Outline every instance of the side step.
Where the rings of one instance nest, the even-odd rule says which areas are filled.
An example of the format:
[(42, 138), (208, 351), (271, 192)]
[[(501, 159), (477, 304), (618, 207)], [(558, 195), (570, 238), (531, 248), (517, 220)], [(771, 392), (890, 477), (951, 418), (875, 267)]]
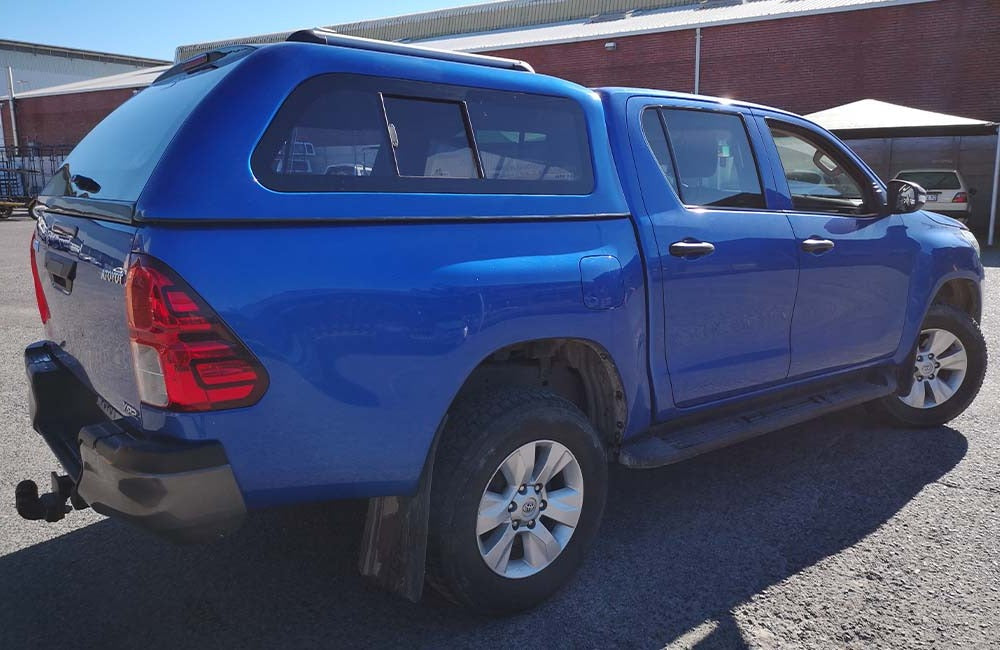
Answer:
[(623, 445), (618, 459), (621, 464), (634, 468), (654, 468), (677, 462), (720, 448), (853, 406), (862, 404), (895, 392), (897, 383), (891, 378), (880, 378), (873, 380), (870, 376), (850, 383), (836, 385), (804, 394), (802, 393), (762, 406), (758, 403), (753, 409), (737, 412), (730, 412), (721, 417), (694, 423), (672, 422), (652, 428), (649, 432)]

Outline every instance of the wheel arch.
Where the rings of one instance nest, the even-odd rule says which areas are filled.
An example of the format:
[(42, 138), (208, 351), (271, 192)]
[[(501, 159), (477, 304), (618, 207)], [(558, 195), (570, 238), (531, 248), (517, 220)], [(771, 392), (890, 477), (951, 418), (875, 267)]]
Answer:
[(967, 314), (978, 323), (981, 321), (982, 306), (981, 289), (976, 280), (960, 275), (942, 279), (937, 286), (927, 310), (934, 304), (943, 304), (951, 306)]
[(477, 393), (506, 386), (532, 386), (548, 389), (564, 397), (578, 406), (588, 417), (609, 450), (614, 450), (621, 441), (627, 424), (628, 402), (620, 372), (610, 353), (600, 344), (590, 339), (571, 337), (557, 337), (527, 340), (502, 346), (484, 357), (467, 376), (448, 408), (449, 414), (459, 401)]

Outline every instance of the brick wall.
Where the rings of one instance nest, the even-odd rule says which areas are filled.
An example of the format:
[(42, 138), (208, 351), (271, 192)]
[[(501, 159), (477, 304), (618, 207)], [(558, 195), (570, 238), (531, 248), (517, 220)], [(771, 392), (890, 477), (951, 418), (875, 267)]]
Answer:
[[(99, 122), (122, 103), (133, 95), (133, 89), (117, 89), (104, 91), (15, 99), (19, 143), (23, 145), (34, 143), (42, 145), (74, 145)], [(0, 106), (2, 113), (4, 140), (9, 145), (14, 143), (10, 127), (9, 110), (6, 101), (1, 101)]]
[[(936, 2), (808, 16), (706, 28), (702, 30), (701, 94), (723, 96), (772, 105), (803, 114), (866, 98), (981, 119), (1000, 120), (1000, 0), (940, 0)], [(589, 86), (627, 85), (693, 92), (694, 66), (694, 31), (691, 30), (497, 51), (497, 55), (526, 60), (540, 72), (560, 76)], [(606, 51), (603, 44), (610, 39), (618, 45), (615, 51)]]

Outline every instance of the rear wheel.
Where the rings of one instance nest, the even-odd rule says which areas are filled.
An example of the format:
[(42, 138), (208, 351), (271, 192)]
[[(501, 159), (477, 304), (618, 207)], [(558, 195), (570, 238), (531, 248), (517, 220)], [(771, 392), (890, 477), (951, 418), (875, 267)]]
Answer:
[(987, 351), (984, 338), (976, 322), (965, 313), (946, 305), (935, 305), (930, 308), (919, 335), (913, 371), (913, 385), (905, 394), (886, 397), (875, 403), (875, 407), (892, 422), (904, 426), (937, 426), (953, 419), (963, 412), (977, 396), (984, 378), (987, 364)]
[(488, 613), (505, 613), (531, 608), (562, 586), (576, 571), (598, 529), (606, 497), (607, 463), (604, 447), (592, 425), (574, 404), (552, 393), (530, 388), (512, 388), (470, 399), (455, 408), (440, 443), (433, 473), (428, 555), (428, 577), (430, 584), (454, 602)]

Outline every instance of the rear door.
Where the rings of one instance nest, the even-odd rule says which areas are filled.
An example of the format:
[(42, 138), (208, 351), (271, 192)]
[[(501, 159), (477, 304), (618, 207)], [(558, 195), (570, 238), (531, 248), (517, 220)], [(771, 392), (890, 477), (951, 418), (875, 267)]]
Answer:
[(798, 273), (796, 246), (786, 215), (768, 210), (764, 192), (770, 189), (770, 177), (760, 173), (752, 143), (758, 136), (749, 115), (736, 108), (698, 102), (673, 102), (665, 107), (645, 98), (631, 98), (628, 113), (639, 129), (632, 129), (631, 140), (644, 202), (658, 247), (658, 259), (649, 263), (658, 266), (662, 275), (665, 355), (674, 404), (681, 406), (695, 405), (785, 380), (790, 357), (789, 337)]
[(808, 122), (790, 116), (760, 112), (757, 123), (769, 147), (775, 174), (795, 236), (801, 271), (791, 330), (791, 377), (814, 374), (867, 362), (893, 354), (899, 345), (909, 291), (909, 277), (917, 247), (900, 216), (878, 217), (882, 186), (846, 147)]
[(50, 210), (40, 210), (33, 244), (35, 265), (49, 313), (45, 326), (47, 339), (54, 342), (61, 352), (61, 360), (82, 380), (121, 414), (135, 417), (139, 404), (138, 393), (133, 374), (125, 307), (124, 285), (126, 262), (136, 231), (131, 225), (114, 221), (71, 216)]

